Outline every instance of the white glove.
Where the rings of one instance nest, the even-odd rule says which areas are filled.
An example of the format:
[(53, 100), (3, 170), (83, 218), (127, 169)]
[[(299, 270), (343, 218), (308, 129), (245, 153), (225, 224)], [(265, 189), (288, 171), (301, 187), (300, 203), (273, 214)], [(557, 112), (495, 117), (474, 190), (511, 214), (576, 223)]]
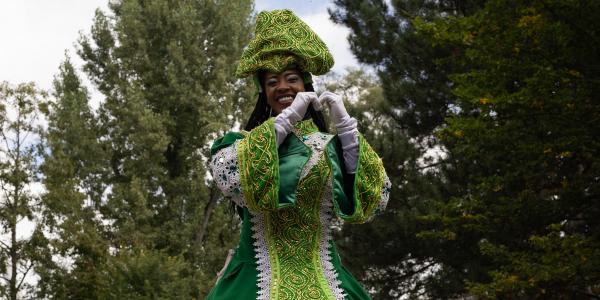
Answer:
[(341, 96), (328, 91), (326, 91), (319, 96), (318, 101), (322, 107), (326, 105), (329, 107), (331, 119), (336, 128), (338, 128), (346, 123), (350, 117), (346, 110)]
[(303, 119), (308, 107), (312, 103), (316, 103), (318, 99), (315, 92), (300, 92), (296, 94), (296, 95), (294, 100), (290, 106), (286, 108), (276, 117), (275, 116), (274, 124), (277, 137), (277, 142), (280, 146), (286, 136), (291, 132), (295, 124), (299, 121)]
[(359, 150), (357, 123), (356, 119), (349, 116), (343, 103), (342, 97), (336, 94), (327, 91), (319, 96), (318, 101), (323, 107), (325, 103), (329, 107), (331, 119), (337, 130), (340, 141), (342, 145), (344, 161), (347, 173), (354, 174), (356, 171), (358, 156), (358, 148)]

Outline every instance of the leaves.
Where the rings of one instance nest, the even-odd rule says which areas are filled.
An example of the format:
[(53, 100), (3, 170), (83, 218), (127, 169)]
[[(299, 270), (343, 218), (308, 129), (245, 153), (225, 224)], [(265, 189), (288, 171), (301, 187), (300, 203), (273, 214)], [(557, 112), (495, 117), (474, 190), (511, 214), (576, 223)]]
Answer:
[(27, 83), (12, 85), (7, 82), (0, 82), (0, 230), (1, 234), (0, 243), (0, 278), (4, 280), (0, 281), (0, 295), (7, 299), (18, 299), (25, 295), (29, 286), (25, 281), (26, 276), (31, 276), (32, 268), (39, 263), (35, 250), (36, 238), (23, 233), (24, 222), (34, 222), (39, 202), (35, 186), (39, 181), (37, 176), (39, 169), (36, 145), (39, 141), (43, 120), (39, 108), (46, 100), (46, 93), (40, 90), (32, 83)]
[[(52, 257), (36, 270), (40, 276), (37, 298), (86, 298), (101, 299), (123, 297), (138, 299), (200, 299), (206, 295), (224, 259), (223, 253), (234, 245), (238, 225), (226, 205), (212, 207), (218, 196), (210, 191), (205, 164), (209, 141), (238, 122), (250, 97), (250, 85), (233, 77), (233, 67), (250, 35), (252, 1), (128, 1), (110, 2), (110, 12), (97, 11), (90, 34), (80, 36), (78, 53), (84, 61), (84, 73), (104, 96), (97, 110), (91, 110), (89, 95), (69, 59), (62, 64), (54, 88), (55, 101), (47, 108), (49, 126), (44, 141), (44, 220), (43, 225), (49, 245), (46, 250)], [(196, 235), (205, 222), (210, 225), (201, 242)]]
[[(387, 219), (388, 234), (373, 245), (393, 244), (400, 235), (406, 246), (382, 262), (365, 261), (361, 267), (374, 269), (405, 268), (408, 260), (424, 266), (431, 260), (436, 266), (434, 271), (413, 280), (414, 284), (408, 287), (399, 283), (385, 289), (381, 299), (397, 293), (415, 297), (441, 298), (474, 295), (485, 299), (524, 298), (531, 299), (551, 297), (561, 299), (578, 298), (598, 294), (598, 273), (592, 269), (600, 260), (597, 252), (599, 211), (594, 204), (598, 197), (598, 163), (595, 157), (599, 144), (593, 137), (599, 134), (597, 97), (598, 59), (598, 4), (587, 1), (527, 1), (518, 3), (501, 0), (483, 1), (392, 1), (389, 7), (382, 1), (367, 1), (372, 5), (360, 5), (350, 1), (335, 1), (339, 10), (332, 12), (333, 19), (350, 27), (353, 52), (362, 60), (378, 68), (388, 112), (394, 124), (406, 130), (397, 132), (394, 138), (406, 133), (418, 141), (432, 139), (432, 143), (415, 144), (424, 153), (432, 146), (442, 149), (439, 163), (429, 170), (434, 176), (428, 189), (414, 189), (414, 185), (427, 177), (415, 176), (421, 180), (400, 181), (395, 200), (403, 203), (393, 218)], [(420, 161), (419, 157), (394, 152), (392, 170)], [(398, 226), (409, 214), (414, 214), (411, 226)], [(428, 209), (418, 210), (418, 201), (428, 204)], [(392, 182), (400, 175), (391, 172)], [(363, 280), (370, 283), (371, 277), (363, 275)], [(392, 139), (393, 132), (386, 132), (387, 139)]]

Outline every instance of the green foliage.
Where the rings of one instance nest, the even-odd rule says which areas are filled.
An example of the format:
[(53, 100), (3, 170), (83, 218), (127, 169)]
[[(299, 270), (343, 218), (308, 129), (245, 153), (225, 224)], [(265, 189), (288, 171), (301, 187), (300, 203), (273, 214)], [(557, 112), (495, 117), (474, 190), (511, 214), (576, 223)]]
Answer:
[[(447, 121), (448, 126), (438, 132), (447, 146), (456, 169), (468, 170), (466, 191), (458, 198), (463, 207), (446, 207), (445, 214), (468, 213), (478, 217), (478, 227), (469, 229), (459, 223), (459, 230), (467, 230), (486, 241), (478, 255), (491, 260), (485, 269), (489, 277), (471, 278), (471, 292), (482, 297), (499, 298), (513, 297), (542, 298), (551, 295), (556, 298), (569, 298), (581, 296), (596, 288), (600, 279), (596, 266), (600, 263), (598, 248), (598, 217), (600, 212), (593, 204), (598, 195), (598, 162), (594, 155), (600, 146), (593, 136), (598, 135), (597, 81), (598, 69), (588, 67), (598, 65), (599, 44), (597, 15), (600, 5), (582, 1), (559, 1), (525, 2), (515, 6), (507, 1), (488, 1), (483, 9), (470, 17), (443, 20), (423, 31), (440, 43), (455, 45), (461, 52), (452, 63), (464, 66), (465, 72), (453, 74), (454, 93), (459, 99), (456, 112)], [(492, 249), (503, 249), (500, 256)]]
[(31, 83), (20, 84), (15, 86), (5, 82), (0, 82), (0, 280), (0, 296), (5, 299), (20, 300), (31, 287), (26, 279), (31, 275), (32, 268), (38, 264), (36, 248), (39, 244), (37, 237), (39, 231), (35, 228), (33, 236), (27, 236), (27, 223), (31, 227), (36, 219), (36, 214), (39, 203), (35, 186), (38, 181), (38, 164), (36, 158), (36, 147), (41, 129), (42, 120), (40, 110), (44, 110), (46, 94), (38, 89)]
[[(450, 196), (447, 184), (440, 171), (440, 156), (444, 155), (445, 150), (434, 133), (435, 129), (442, 125), (455, 100), (450, 91), (449, 69), (439, 67), (435, 62), (453, 52), (450, 47), (435, 47), (430, 39), (418, 33), (414, 24), (417, 16), (423, 20), (431, 20), (445, 14), (463, 14), (472, 9), (470, 5), (455, 6), (456, 2), (404, 1), (393, 1), (391, 7), (384, 1), (335, 1), (336, 10), (330, 11), (333, 21), (347, 25), (351, 29), (350, 44), (359, 61), (373, 65), (377, 71), (379, 79), (380, 101), (367, 101), (368, 115), (378, 116), (372, 120), (361, 121), (361, 132), (366, 132), (368, 139), (382, 158), (388, 174), (393, 185), (387, 212), (365, 226), (351, 226), (344, 228), (344, 244), (341, 251), (347, 258), (346, 263), (368, 288), (374, 291), (373, 298), (378, 299), (396, 299), (401, 295), (416, 297), (427, 295), (431, 297), (445, 297), (449, 290), (462, 290), (462, 284), (455, 280), (451, 270), (440, 269), (439, 261), (433, 257), (449, 253), (439, 246), (444, 240), (424, 239), (417, 235), (430, 227), (425, 217), (435, 214), (440, 204), (439, 200)], [(363, 115), (353, 111), (354, 115), (363, 120)], [(446, 236), (452, 237), (451, 232), (442, 230)], [(442, 279), (438, 274), (446, 274)]]
[[(416, 160), (424, 154), (405, 136), (406, 131), (400, 128), (389, 113), (393, 108), (385, 99), (381, 84), (375, 76), (361, 69), (350, 69), (342, 76), (330, 75), (317, 84), (318, 90), (327, 90), (340, 94), (346, 99), (346, 106), (349, 113), (359, 121), (359, 130), (382, 157), (388, 175), (392, 181), (393, 187), (387, 210), (369, 223), (358, 226), (346, 224), (337, 234), (336, 241), (345, 266), (370, 289), (376, 291), (373, 296), (377, 298), (398, 298), (401, 291), (418, 289), (413, 278), (435, 266), (429, 258), (409, 257), (413, 247), (424, 248), (428, 246), (414, 236), (414, 232), (420, 223), (417, 217), (430, 210), (426, 196), (437, 193), (434, 187), (436, 179), (433, 173), (423, 172), (426, 168)], [(390, 261), (399, 262), (400, 266), (391, 264)], [(413, 197), (418, 192), (423, 198)], [(411, 210), (406, 210), (405, 206), (410, 206)]]
[[(392, 1), (390, 8), (382, 1), (335, 1), (338, 9), (332, 12), (333, 19), (352, 28), (351, 43), (360, 60), (378, 67), (387, 108), (384, 112), (399, 126), (415, 138), (417, 150), (439, 145), (442, 160), (414, 181), (403, 182), (400, 187), (413, 193), (399, 195), (389, 201), (403, 201), (396, 214), (385, 226), (394, 228), (377, 242), (369, 238), (370, 244), (393, 244), (397, 236), (404, 238), (406, 246), (380, 264), (376, 261), (360, 263), (366, 268), (392, 276), (389, 288), (374, 284), (367, 275), (362, 278), (380, 292), (378, 298), (394, 297), (394, 292), (414, 297), (445, 298), (471, 294), (481, 298), (568, 299), (598, 295), (600, 278), (597, 267), (600, 262), (598, 249), (600, 212), (597, 205), (599, 164), (595, 154), (599, 152), (598, 69), (600, 54), (599, 20), (600, 4), (588, 1)], [(420, 267), (433, 266), (409, 280), (413, 284), (401, 285), (402, 275), (386, 273), (386, 269), (412, 270), (406, 263), (414, 261)], [(417, 162), (422, 158), (398, 151), (396, 161), (405, 161), (391, 168)], [(412, 215), (411, 227), (395, 227), (405, 215)], [(428, 189), (414, 189), (428, 176), (433, 177)], [(427, 209), (419, 209), (418, 202), (427, 204)], [(421, 97), (435, 92), (436, 98)], [(403, 199), (417, 199), (414, 203)]]
[(46, 191), (43, 197), (45, 207), (44, 218), (49, 246), (45, 251), (48, 258), (36, 271), (40, 275), (38, 297), (65, 299), (109, 299), (120, 298), (143, 299), (201, 299), (212, 285), (224, 258), (223, 254), (234, 244), (238, 223), (227, 215), (227, 205), (216, 205), (218, 197), (207, 184), (205, 162), (209, 142), (217, 132), (231, 128), (246, 108), (251, 87), (233, 77), (234, 65), (250, 35), (252, 1), (127, 1), (110, 2), (111, 14), (97, 11), (90, 35), (80, 37), (78, 52), (85, 62), (84, 71), (104, 97), (97, 111), (91, 111), (89, 96), (68, 58), (63, 64), (55, 81), (55, 101), (48, 110), (49, 127), (45, 140), (43, 172)]

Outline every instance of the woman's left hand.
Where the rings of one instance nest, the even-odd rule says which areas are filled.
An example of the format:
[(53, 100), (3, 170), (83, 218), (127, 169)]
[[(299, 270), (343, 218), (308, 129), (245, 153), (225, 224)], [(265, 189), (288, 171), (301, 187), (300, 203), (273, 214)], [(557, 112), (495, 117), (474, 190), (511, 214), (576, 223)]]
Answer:
[(357, 119), (350, 117), (346, 110), (341, 96), (327, 91), (319, 96), (318, 100), (322, 105), (326, 103), (329, 107), (331, 119), (335, 126), (337, 131), (337, 135), (341, 143), (343, 151), (344, 163), (346, 168), (346, 172), (350, 174), (355, 174), (357, 165), (359, 144), (358, 142)]
[(341, 96), (328, 91), (326, 91), (319, 96), (318, 101), (323, 107), (326, 103), (329, 108), (332, 121), (337, 128), (348, 122), (351, 117), (349, 115), (346, 110)]

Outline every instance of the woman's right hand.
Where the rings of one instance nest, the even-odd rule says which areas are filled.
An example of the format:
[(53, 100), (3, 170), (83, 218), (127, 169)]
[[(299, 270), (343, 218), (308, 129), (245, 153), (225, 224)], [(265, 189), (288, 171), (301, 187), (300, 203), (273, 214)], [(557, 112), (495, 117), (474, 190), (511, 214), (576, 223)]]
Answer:
[(298, 92), (296, 95), (291, 105), (286, 108), (275, 118), (274, 123), (278, 145), (280, 145), (288, 134), (292, 131), (294, 125), (298, 122), (303, 119), (310, 104), (318, 103), (318, 98), (315, 92)]
[(291, 105), (283, 110), (280, 115), (288, 120), (292, 126), (298, 122), (303, 119), (310, 104), (317, 105), (318, 103), (317, 99), (318, 99), (316, 92), (298, 92), (296, 95), (294, 100)]

